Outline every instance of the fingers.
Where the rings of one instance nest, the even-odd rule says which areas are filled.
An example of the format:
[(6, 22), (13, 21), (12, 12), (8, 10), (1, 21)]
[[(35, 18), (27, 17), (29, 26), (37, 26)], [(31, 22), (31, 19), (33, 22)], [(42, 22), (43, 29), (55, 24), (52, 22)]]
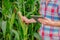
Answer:
[(50, 26), (54, 26), (54, 21), (51, 20), (46, 18), (44, 19), (40, 19), (42, 18), (38, 19), (38, 21), (44, 25)]
[(46, 23), (47, 25), (47, 21), (44, 19), (38, 19), (39, 22), (45, 25)]
[(25, 17), (21, 16), (23, 22), (24, 22), (24, 18)]
[(27, 17), (23, 16), (22, 17), (23, 23), (24, 21), (27, 25), (29, 23), (29, 19)]
[(25, 22), (27, 24), (32, 23), (36, 23), (36, 22), (33, 18), (29, 19), (27, 17), (23, 16), (22, 17), (23, 22)]
[(29, 22), (32, 23), (36, 23), (36, 21), (32, 18), (33, 19), (29, 19)]

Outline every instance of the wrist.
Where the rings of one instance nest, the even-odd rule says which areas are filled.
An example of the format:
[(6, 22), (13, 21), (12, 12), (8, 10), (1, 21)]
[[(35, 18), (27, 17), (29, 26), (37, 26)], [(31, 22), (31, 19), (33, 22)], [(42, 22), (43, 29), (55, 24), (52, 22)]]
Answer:
[(51, 24), (52, 26), (56, 26), (55, 23), (57, 22), (53, 21)]
[(60, 25), (59, 21), (54, 21), (54, 24), (56, 27), (60, 27)]

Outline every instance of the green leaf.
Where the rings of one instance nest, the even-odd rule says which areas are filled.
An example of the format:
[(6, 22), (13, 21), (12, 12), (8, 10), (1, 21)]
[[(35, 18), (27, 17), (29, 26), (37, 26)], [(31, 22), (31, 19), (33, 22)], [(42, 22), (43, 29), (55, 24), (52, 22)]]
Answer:
[(12, 29), (12, 31), (15, 35), (15, 40), (19, 40), (19, 35), (17, 31)]
[(41, 38), (39, 34), (38, 33), (34, 33), (34, 37), (39, 40), (41, 40)]
[(4, 4), (3, 2), (4, 5), (7, 9), (8, 11), (10, 9), (12, 5), (11, 4), (9, 1), (10, 0), (4, 0)]
[(2, 20), (0, 18), (0, 28), (2, 25)]
[(6, 29), (7, 21), (2, 21), (2, 27), (1, 28), (3, 32), (4, 37), (6, 33)]
[(11, 19), (9, 23), (10, 23), (10, 30), (11, 30), (14, 23), (15, 15), (15, 13), (13, 13)]

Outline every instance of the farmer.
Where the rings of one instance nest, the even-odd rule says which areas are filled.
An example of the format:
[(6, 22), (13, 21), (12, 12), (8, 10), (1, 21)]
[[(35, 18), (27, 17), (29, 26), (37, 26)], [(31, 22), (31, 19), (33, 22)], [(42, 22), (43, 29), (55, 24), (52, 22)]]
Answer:
[[(42, 40), (60, 40), (60, 0), (41, 0), (40, 3), (40, 11), (39, 11), (42, 16), (44, 16), (44, 19), (40, 18), (38, 20), (42, 25), (39, 31), (39, 33), (42, 38)], [(33, 18), (29, 19), (28, 19), (24, 16), (22, 16), (23, 21), (25, 21), (25, 23), (31, 23), (36, 22)]]

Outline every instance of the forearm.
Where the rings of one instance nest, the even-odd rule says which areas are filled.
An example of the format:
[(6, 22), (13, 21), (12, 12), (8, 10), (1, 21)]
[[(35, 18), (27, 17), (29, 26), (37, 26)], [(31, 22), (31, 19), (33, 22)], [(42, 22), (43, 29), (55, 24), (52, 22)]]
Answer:
[(54, 24), (55, 26), (60, 27), (60, 21), (55, 21)]

